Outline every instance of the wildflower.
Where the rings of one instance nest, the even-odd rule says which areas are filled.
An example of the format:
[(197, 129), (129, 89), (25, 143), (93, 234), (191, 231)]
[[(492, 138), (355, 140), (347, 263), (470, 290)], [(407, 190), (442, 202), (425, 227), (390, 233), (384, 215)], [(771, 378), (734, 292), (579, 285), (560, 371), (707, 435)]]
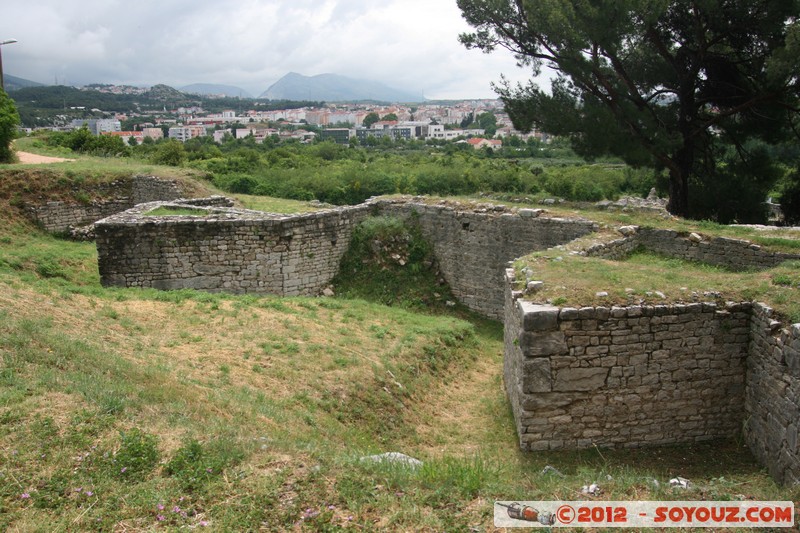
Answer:
[(211, 473), (213, 472), (212, 468), (208, 468), (206, 469), (207, 473)]
[(157, 506), (157, 509), (160, 511), (164, 510), (164, 505), (159, 503)]
[(180, 507), (176, 505), (176, 506), (173, 507), (172, 511), (175, 513), (180, 513), (181, 511)]
[(199, 524), (202, 527), (206, 527), (208, 526), (208, 522), (206, 521), (200, 521)]
[(20, 495), (21, 499), (28, 499), (30, 498), (30, 494), (26, 492), (25, 492)]
[(125, 473), (127, 469), (127, 467), (122, 467), (124, 468), (121, 468), (120, 472), (123, 473)]
[(82, 487), (79, 487), (74, 489), (74, 492), (79, 493), (83, 491)]
[(83, 493), (87, 496), (92, 496), (94, 495), (93, 491), (85, 491), (85, 493)]
[(156, 517), (158, 521), (164, 521), (165, 519), (165, 517), (164, 516), (159, 514), (160, 515), (156, 515), (158, 516)]
[(335, 505), (330, 505), (326, 508), (329, 510), (333, 510), (335, 509)]

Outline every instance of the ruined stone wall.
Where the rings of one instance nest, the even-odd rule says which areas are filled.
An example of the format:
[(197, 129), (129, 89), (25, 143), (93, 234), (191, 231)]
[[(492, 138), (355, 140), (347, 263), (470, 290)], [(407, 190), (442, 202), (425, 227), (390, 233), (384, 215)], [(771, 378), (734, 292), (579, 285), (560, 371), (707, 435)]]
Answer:
[(765, 250), (760, 246), (749, 241), (722, 237), (705, 237), (695, 233), (689, 234), (672, 230), (630, 227), (631, 235), (608, 243), (594, 245), (586, 250), (587, 255), (609, 259), (622, 259), (640, 247), (662, 255), (720, 266), (733, 270), (762, 269), (773, 267), (786, 260), (800, 259), (800, 254), (792, 254)]
[(182, 197), (182, 190), (175, 180), (167, 180), (151, 176), (135, 176), (128, 179), (119, 179), (109, 183), (99, 184), (96, 188), (97, 195), (105, 199), (83, 203), (60, 201), (53, 201), (37, 206), (30, 206), (27, 211), (30, 218), (48, 232), (65, 233), (74, 228), (87, 225), (101, 219), (126, 210), (140, 203), (174, 199)]
[(102, 283), (107, 285), (156, 287), (164, 289), (190, 288), (289, 295), (319, 293), (337, 273), (340, 261), (349, 244), (353, 228), (369, 214), (398, 217), (419, 226), (424, 237), (430, 241), (443, 274), (458, 299), (472, 309), (492, 318), (503, 318), (502, 274), (507, 262), (527, 253), (567, 242), (592, 231), (595, 225), (591, 222), (545, 218), (533, 210), (511, 211), (503, 207), (462, 211), (450, 206), (430, 205), (402, 200), (379, 200), (358, 206), (338, 208), (312, 214), (277, 217), (263, 213), (231, 210), (211, 211), (208, 217), (155, 217), (149, 219), (139, 216), (156, 205), (145, 205), (102, 221), (97, 226), (97, 242)]
[(524, 209), (513, 211), (503, 206), (491, 206), (474, 209), (446, 204), (430, 205), (422, 203), (383, 201), (379, 203), (381, 213), (418, 223), (424, 237), (431, 242), (440, 268), (454, 295), (468, 307), (488, 317), (502, 320), (504, 303), (502, 287), (503, 275), (508, 262), (531, 252), (563, 244), (594, 231), (597, 227), (592, 221), (574, 220), (544, 217), (538, 210)]
[(238, 293), (275, 294), (288, 296), (318, 294), (338, 271), (340, 261), (348, 246), (353, 228), (368, 214), (369, 206), (359, 206), (294, 216), (272, 216), (260, 212), (197, 206), (192, 208), (208, 213), (203, 216), (161, 216), (149, 218), (141, 214), (166, 204), (143, 204), (122, 214), (105, 219), (96, 225), (96, 237), (101, 281), (105, 286), (150, 287), (161, 289), (187, 288)]
[(747, 361), (747, 382), (744, 421), (744, 433), (747, 444), (762, 464), (766, 465), (771, 476), (780, 483), (793, 484), (800, 482), (800, 323), (785, 327), (774, 319), (772, 310), (761, 304), (754, 304), (750, 332), (750, 355)]
[(749, 339), (749, 304), (735, 304), (723, 309), (708, 303), (620, 307), (559, 308), (532, 304), (517, 298), (509, 280), (507, 292), (504, 375), (508, 395), (511, 400), (522, 449), (539, 450), (600, 446), (624, 447), (694, 441), (733, 436), (739, 432), (744, 404), (745, 363)]

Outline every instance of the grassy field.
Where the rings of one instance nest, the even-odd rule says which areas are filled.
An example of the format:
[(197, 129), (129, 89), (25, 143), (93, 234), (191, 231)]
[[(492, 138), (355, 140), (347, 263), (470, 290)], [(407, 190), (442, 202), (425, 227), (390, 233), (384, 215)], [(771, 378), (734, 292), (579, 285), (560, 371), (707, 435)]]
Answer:
[[(604, 450), (527, 454), (518, 451), (516, 434), (501, 382), (502, 326), (444, 306), (437, 313), (367, 302), (351, 287), (346, 298), (282, 298), (104, 288), (99, 285), (95, 245), (55, 239), (24, 222), (7, 198), (0, 200), (0, 529), (11, 531), (137, 531), (205, 527), (214, 530), (420, 530), (441, 531), (492, 530), (492, 500), (584, 499), (580, 487), (596, 481), (603, 488), (599, 499), (761, 499), (800, 500), (800, 489), (778, 488), (738, 441), (637, 450)], [(398, 451), (424, 461), (418, 469), (361, 460), (365, 455)], [(680, 475), (694, 482), (689, 491), (668, 488), (668, 479)], [(556, 467), (564, 476), (541, 473), (547, 464)]]

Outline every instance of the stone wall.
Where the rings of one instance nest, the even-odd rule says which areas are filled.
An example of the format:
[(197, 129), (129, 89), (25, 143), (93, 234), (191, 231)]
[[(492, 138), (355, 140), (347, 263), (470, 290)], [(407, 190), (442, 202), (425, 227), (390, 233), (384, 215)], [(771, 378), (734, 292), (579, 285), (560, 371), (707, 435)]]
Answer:
[(502, 274), (507, 262), (527, 253), (567, 242), (592, 231), (595, 225), (591, 222), (548, 218), (533, 210), (512, 211), (503, 207), (482, 207), (475, 210), (403, 200), (377, 200), (358, 206), (338, 208), (305, 215), (281, 216), (242, 210), (210, 210), (207, 217), (141, 217), (142, 213), (156, 206), (147, 204), (99, 222), (96, 233), (102, 284), (117, 286), (142, 286), (166, 289), (190, 288), (289, 295), (319, 293), (337, 273), (340, 260), (349, 244), (353, 228), (369, 214), (394, 216), (419, 225), (423, 236), (432, 243), (437, 262), (457, 298), (472, 309), (492, 318), (501, 318), (503, 313)]
[(773, 267), (786, 260), (800, 259), (800, 254), (793, 254), (769, 251), (749, 241), (722, 237), (706, 237), (700, 234), (631, 226), (622, 229), (629, 236), (607, 243), (594, 245), (586, 250), (586, 255), (610, 259), (621, 259), (638, 249), (645, 249), (662, 255), (720, 266), (733, 270), (762, 269)]
[(522, 449), (539, 450), (601, 446), (635, 446), (694, 441), (733, 436), (739, 433), (744, 402), (745, 361), (749, 337), (749, 304), (732, 304), (722, 310), (714, 304), (703, 304), (618, 307), (559, 308), (532, 304), (518, 298), (519, 293), (512, 293), (509, 279), (507, 294), (504, 376), (508, 395), (511, 400)]
[(744, 433), (747, 444), (762, 464), (766, 465), (772, 477), (782, 484), (800, 484), (800, 324), (785, 327), (773, 318), (772, 310), (761, 304), (754, 304), (750, 332), (750, 355), (747, 361), (747, 382), (744, 421)]
[(181, 188), (175, 180), (167, 180), (151, 176), (134, 176), (128, 179), (119, 179), (109, 183), (99, 184), (95, 191), (98, 196), (106, 199), (82, 203), (59, 201), (52, 201), (41, 205), (28, 207), (27, 211), (30, 218), (48, 232), (59, 233), (67, 233), (73, 228), (89, 225), (96, 221), (131, 208), (140, 203), (180, 198), (183, 194)]
[(402, 201), (397, 202), (383, 201), (379, 203), (381, 213), (418, 223), (423, 236), (431, 242), (440, 268), (454, 295), (464, 304), (483, 315), (500, 320), (503, 316), (504, 301), (502, 287), (503, 275), (508, 262), (531, 252), (563, 244), (596, 230), (596, 224), (586, 220), (562, 219), (543, 216), (539, 210), (526, 209), (512, 210), (502, 206), (487, 206), (471, 209), (466, 206), (449, 204), (429, 205), (423, 203)]
[(139, 205), (133, 209), (98, 222), (95, 227), (101, 281), (104, 286), (151, 287), (162, 289), (192, 288), (215, 292), (274, 294), (289, 296), (318, 294), (338, 271), (339, 263), (349, 244), (353, 228), (368, 215), (370, 207), (366, 205), (294, 216), (274, 216), (262, 212), (202, 206), (193, 201), (192, 208), (207, 214), (200, 216), (164, 216), (150, 217), (143, 214), (157, 207), (170, 206), (180, 208), (187, 204), (158, 202)]

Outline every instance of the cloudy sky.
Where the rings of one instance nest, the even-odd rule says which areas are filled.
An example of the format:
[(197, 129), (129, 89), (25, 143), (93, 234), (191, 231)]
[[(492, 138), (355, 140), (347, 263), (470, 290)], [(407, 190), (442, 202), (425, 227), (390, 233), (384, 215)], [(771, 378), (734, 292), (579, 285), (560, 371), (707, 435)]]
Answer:
[(489, 85), (503, 74), (513, 81), (528, 80), (529, 71), (516, 67), (513, 57), (501, 49), (489, 55), (465, 49), (457, 40), (458, 33), (469, 30), (454, 0), (2, 0), (0, 7), (0, 40), (15, 38), (20, 42), (2, 47), (5, 73), (40, 82), (79, 85), (95, 82), (140, 85), (163, 83), (177, 87), (195, 83), (215, 83), (235, 85), (257, 96), (286, 73), (295, 72), (309, 76), (326, 73), (379, 81), (398, 89), (420, 92), (430, 99), (495, 97)]

